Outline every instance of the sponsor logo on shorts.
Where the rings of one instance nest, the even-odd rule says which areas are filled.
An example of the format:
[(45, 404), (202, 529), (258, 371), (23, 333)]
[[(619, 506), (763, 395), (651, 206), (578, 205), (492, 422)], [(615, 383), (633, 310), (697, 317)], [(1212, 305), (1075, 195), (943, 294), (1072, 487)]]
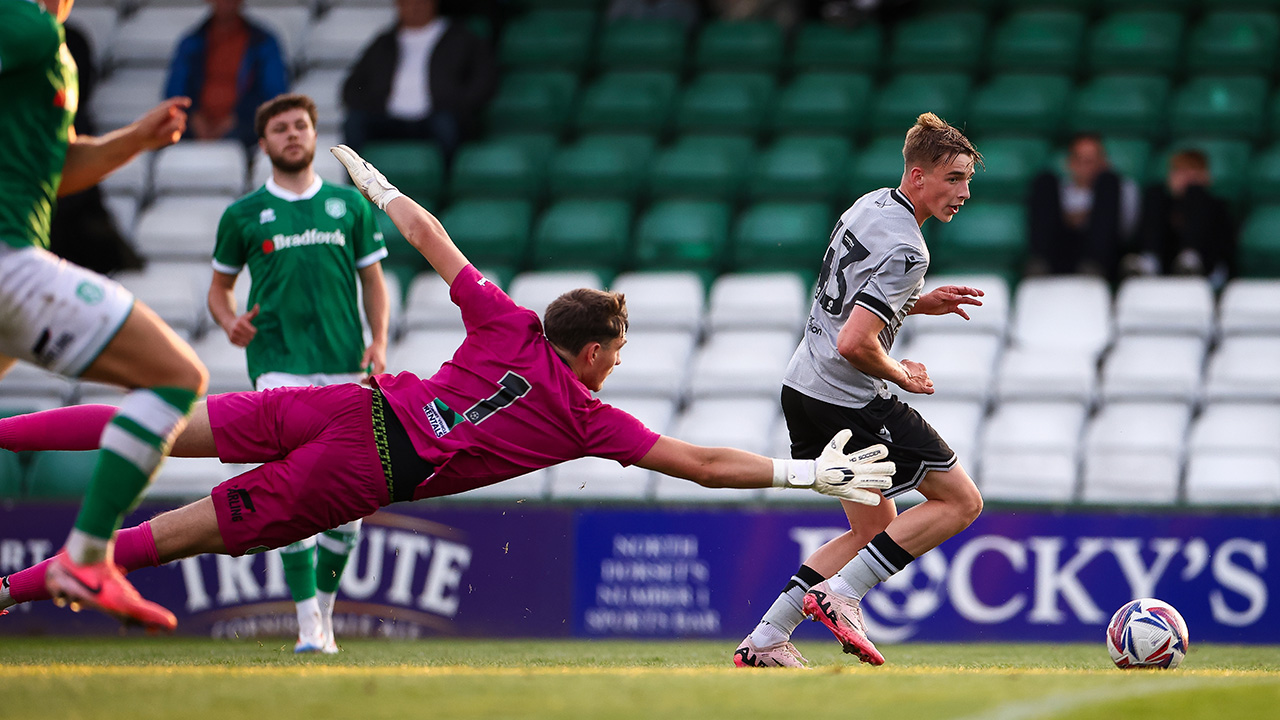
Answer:
[(78, 298), (85, 303), (89, 305), (95, 305), (103, 300), (105, 293), (101, 286), (88, 280), (83, 280), (78, 285), (75, 292)]
[(325, 201), (325, 213), (336, 220), (345, 216), (347, 212), (347, 206), (344, 200), (340, 198), (330, 198)]
[(243, 515), (245, 512), (252, 513), (256, 513), (256, 509), (253, 503), (248, 490), (240, 489), (229, 489), (227, 493), (228, 501), (228, 506), (230, 510), (232, 522), (240, 522), (244, 520)]
[(54, 364), (74, 339), (74, 334), (67, 332), (60, 333), (55, 340), (50, 329), (45, 328), (40, 334), (32, 348), (32, 353), (38, 363), (43, 366), (48, 367)]

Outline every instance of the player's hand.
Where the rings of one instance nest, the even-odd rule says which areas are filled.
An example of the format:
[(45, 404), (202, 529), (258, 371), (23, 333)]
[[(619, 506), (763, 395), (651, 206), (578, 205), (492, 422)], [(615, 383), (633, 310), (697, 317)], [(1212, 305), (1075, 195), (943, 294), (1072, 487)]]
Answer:
[(982, 302), (976, 298), (984, 296), (984, 292), (977, 288), (953, 285), (945, 285), (937, 288), (919, 298), (912, 310), (912, 314), (943, 315), (954, 313), (967, 320), (971, 318), (961, 306), (966, 305), (981, 306)]
[(366, 370), (370, 376), (384, 373), (386, 368), (386, 352), (387, 350), (385, 341), (371, 343), (365, 351), (361, 361), (360, 367)]
[(819, 493), (862, 504), (874, 506), (880, 504), (881, 494), (872, 490), (884, 490), (890, 488), (896, 467), (893, 462), (884, 460), (888, 455), (887, 448), (881, 443), (847, 454), (843, 450), (852, 435), (849, 429), (839, 431), (826, 446), (816, 461), (814, 490)]
[(934, 384), (928, 374), (926, 367), (921, 363), (912, 360), (904, 359), (901, 364), (905, 372), (905, 378), (896, 382), (904, 391), (920, 394), (934, 394)]
[(141, 150), (156, 150), (176, 143), (181, 137), (186, 128), (187, 120), (186, 110), (191, 104), (191, 99), (186, 97), (173, 97), (162, 102), (134, 121), (132, 130), (139, 142)]
[(383, 174), (345, 144), (330, 148), (330, 152), (342, 163), (350, 175), (355, 185), (367, 198), (385, 212), (388, 202), (403, 195), (395, 186), (388, 182)]
[(256, 304), (252, 309), (236, 318), (230, 328), (224, 328), (229, 339), (235, 346), (246, 347), (250, 343), (258, 331), (252, 322), (260, 312), (260, 305)]

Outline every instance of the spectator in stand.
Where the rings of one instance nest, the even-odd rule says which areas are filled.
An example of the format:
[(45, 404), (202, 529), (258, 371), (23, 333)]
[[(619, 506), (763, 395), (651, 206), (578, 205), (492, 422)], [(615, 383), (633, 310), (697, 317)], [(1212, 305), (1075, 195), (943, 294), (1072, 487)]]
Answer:
[(611, 0), (607, 13), (607, 20), (612, 21), (623, 19), (646, 19), (669, 20), (678, 22), (687, 30), (693, 28), (700, 19), (700, 10), (698, 4), (692, 0)]
[(1206, 275), (1217, 289), (1232, 275), (1236, 246), (1236, 228), (1227, 202), (1210, 191), (1211, 176), (1208, 158), (1201, 150), (1187, 149), (1175, 153), (1170, 157), (1166, 183), (1151, 185), (1144, 194), (1142, 216), (1137, 239), (1137, 253), (1125, 257), (1124, 268), (1126, 274)]
[(257, 145), (254, 117), (258, 105), (289, 90), (289, 75), (278, 40), (270, 31), (248, 19), (242, 13), (243, 0), (207, 0), (212, 10), (210, 17), (192, 32), (180, 40), (171, 63), (164, 97), (184, 96), (192, 98), (188, 138), (203, 140), (227, 138), (239, 139), (248, 149)]
[(342, 97), (347, 113), (344, 129), (345, 143), (358, 150), (369, 141), (421, 139), (437, 142), (447, 163), (462, 140), (474, 134), (479, 116), (497, 87), (497, 67), (490, 45), (465, 26), (440, 15), (437, 0), (396, 0), (398, 16), (396, 25), (376, 37), (364, 51), (343, 83)]
[(1031, 275), (1056, 274), (1079, 274), (1098, 275), (1113, 281), (1117, 277), (1119, 261), (1136, 227), (1139, 218), (1140, 189), (1131, 179), (1123, 177), (1111, 168), (1100, 135), (1083, 132), (1073, 137), (1068, 146), (1066, 178), (1049, 171), (1037, 175), (1032, 184), (1028, 219), (1030, 247), (1026, 274)]

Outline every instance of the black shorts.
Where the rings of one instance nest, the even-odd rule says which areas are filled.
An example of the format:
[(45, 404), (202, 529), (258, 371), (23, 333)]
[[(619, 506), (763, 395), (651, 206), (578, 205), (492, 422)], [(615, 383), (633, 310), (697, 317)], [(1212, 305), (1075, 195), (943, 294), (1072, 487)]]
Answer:
[(781, 393), (781, 402), (790, 437), (792, 458), (814, 460), (837, 432), (844, 429), (852, 430), (853, 435), (846, 449), (857, 449), (879, 443), (885, 445), (896, 468), (891, 488), (882, 492), (885, 497), (894, 497), (918, 486), (928, 472), (950, 470), (958, 461), (956, 454), (919, 413), (896, 398), (877, 398), (861, 408), (844, 407), (810, 397), (785, 385)]

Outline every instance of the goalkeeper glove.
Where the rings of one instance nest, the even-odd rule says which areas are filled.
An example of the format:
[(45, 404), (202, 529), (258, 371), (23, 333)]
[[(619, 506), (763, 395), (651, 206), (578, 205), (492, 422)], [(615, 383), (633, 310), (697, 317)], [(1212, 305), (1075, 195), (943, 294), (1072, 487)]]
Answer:
[(385, 212), (388, 202), (404, 195), (388, 181), (382, 173), (345, 144), (330, 148), (331, 153), (342, 163), (350, 175), (356, 187), (372, 202)]
[(807, 488), (823, 494), (858, 503), (874, 506), (879, 504), (881, 496), (870, 489), (883, 490), (890, 488), (896, 467), (892, 461), (882, 461), (889, 454), (884, 445), (878, 444), (847, 454), (842, 450), (853, 434), (847, 429), (836, 434), (816, 460), (798, 460), (774, 459), (773, 485), (777, 487)]

